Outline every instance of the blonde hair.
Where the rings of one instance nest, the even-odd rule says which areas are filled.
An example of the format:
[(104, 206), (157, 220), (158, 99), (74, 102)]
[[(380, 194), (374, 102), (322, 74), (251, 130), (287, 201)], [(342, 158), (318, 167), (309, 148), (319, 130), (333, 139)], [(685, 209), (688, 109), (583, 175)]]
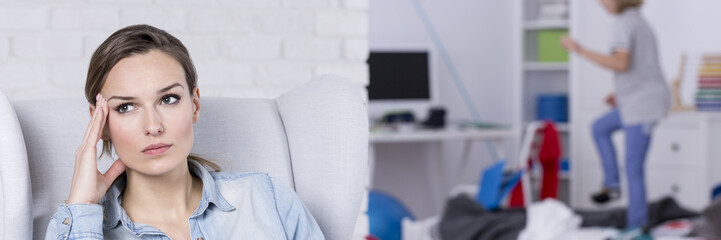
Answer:
[[(143, 54), (153, 50), (158, 50), (163, 52), (174, 58), (183, 67), (185, 74), (189, 92), (193, 95), (192, 91), (197, 84), (197, 74), (195, 68), (187, 50), (183, 44), (175, 37), (163, 30), (147, 25), (134, 25), (126, 27), (117, 31), (110, 36), (96, 49), (91, 58), (87, 75), (85, 89), (85, 97), (89, 103), (95, 105), (95, 97), (105, 83), (108, 74), (114, 65), (123, 59), (138, 54)], [(216, 171), (220, 170), (219, 166), (211, 161), (197, 155), (191, 153), (188, 157), (189, 160), (194, 160)], [(102, 155), (111, 155), (112, 147), (112, 140), (103, 140)]]
[(615, 4), (616, 2), (617, 9), (616, 9), (618, 13), (622, 13), (629, 8), (638, 7), (642, 6), (644, 2), (643, 0), (614, 0)]

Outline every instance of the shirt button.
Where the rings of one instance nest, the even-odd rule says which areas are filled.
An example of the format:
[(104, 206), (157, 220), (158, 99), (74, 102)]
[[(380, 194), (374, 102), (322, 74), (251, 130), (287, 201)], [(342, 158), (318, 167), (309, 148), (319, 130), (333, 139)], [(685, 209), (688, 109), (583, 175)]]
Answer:
[(199, 238), (196, 239), (198, 240), (204, 240), (204, 238), (203, 237), (199, 237)]
[(61, 222), (65, 225), (68, 225), (70, 221), (69, 218), (65, 218), (63, 222)]

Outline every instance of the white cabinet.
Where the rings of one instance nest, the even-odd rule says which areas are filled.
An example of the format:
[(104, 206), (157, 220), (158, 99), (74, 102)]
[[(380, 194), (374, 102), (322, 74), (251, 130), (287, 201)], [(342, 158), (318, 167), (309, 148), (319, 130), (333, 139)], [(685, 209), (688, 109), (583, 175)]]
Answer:
[(647, 194), (648, 199), (652, 201), (665, 196), (673, 196), (682, 206), (695, 210), (701, 210), (710, 203), (712, 190), (715, 185), (721, 184), (721, 142), (721, 113), (680, 113), (674, 114), (660, 122), (655, 131), (647, 158), (646, 170)]
[[(667, 196), (671, 196), (684, 207), (697, 211), (701, 210), (710, 203), (712, 190), (714, 186), (721, 184), (721, 113), (685, 112), (687, 113), (674, 113), (659, 122), (654, 130), (651, 141), (651, 145), (648, 151), (645, 165), (647, 196), (647, 201), (655, 201)], [(575, 145), (575, 150), (585, 154), (575, 154), (576, 164), (571, 178), (572, 190), (572, 205), (577, 208), (592, 209), (603, 208), (626, 207), (628, 197), (625, 167), (624, 133), (620, 129), (612, 138), (617, 151), (617, 156), (622, 188), (622, 199), (609, 205), (599, 206), (590, 202), (590, 195), (601, 187), (603, 176), (600, 159), (592, 139), (590, 127), (586, 130), (580, 129), (573, 131), (584, 140)], [(580, 122), (592, 122), (594, 114), (584, 118), (579, 117)]]

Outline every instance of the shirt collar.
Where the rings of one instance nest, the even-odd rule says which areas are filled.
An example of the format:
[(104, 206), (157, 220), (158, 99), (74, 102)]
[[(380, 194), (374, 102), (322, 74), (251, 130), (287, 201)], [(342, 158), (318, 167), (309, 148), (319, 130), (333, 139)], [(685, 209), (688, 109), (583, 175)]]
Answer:
[[(113, 183), (101, 201), (104, 211), (103, 227), (107, 229), (111, 229), (116, 227), (120, 223), (127, 228), (137, 234), (143, 234), (135, 230), (147, 229), (144, 224), (138, 224), (131, 222), (125, 211), (121, 205), (122, 193), (126, 185), (126, 177), (124, 173)], [(189, 171), (201, 179), (203, 185), (202, 196), (199, 205), (191, 216), (193, 218), (202, 215), (212, 202), (220, 210), (226, 212), (236, 209), (222, 195), (213, 177), (209, 171), (199, 163), (193, 160), (188, 160)], [(152, 234), (158, 230), (153, 230), (147, 234)]]

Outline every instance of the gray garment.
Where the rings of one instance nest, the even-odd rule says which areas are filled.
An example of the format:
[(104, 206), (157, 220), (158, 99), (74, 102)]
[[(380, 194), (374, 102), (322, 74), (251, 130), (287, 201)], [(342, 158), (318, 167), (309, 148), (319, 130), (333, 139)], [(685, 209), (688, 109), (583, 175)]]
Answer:
[(489, 211), (472, 199), (467, 195), (462, 194), (447, 201), (440, 225), (440, 229), (441, 239), (460, 240), (516, 240), (526, 224), (526, 214), (525, 209), (518, 209)]
[(653, 122), (665, 117), (670, 107), (670, 92), (660, 67), (656, 41), (654, 34), (648, 23), (642, 17), (638, 8), (629, 8), (619, 15), (615, 22), (612, 46), (612, 52), (617, 50), (628, 51), (630, 55), (629, 68), (624, 72), (615, 72), (615, 94), (620, 112), (622, 123), (626, 125)]

